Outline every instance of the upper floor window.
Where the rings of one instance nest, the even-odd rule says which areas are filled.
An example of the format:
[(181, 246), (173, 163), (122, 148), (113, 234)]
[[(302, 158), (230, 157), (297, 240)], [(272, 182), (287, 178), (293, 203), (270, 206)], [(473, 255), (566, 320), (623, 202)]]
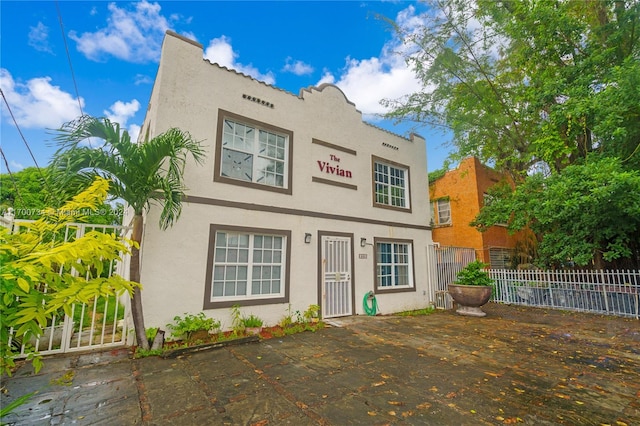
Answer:
[(449, 225), (452, 223), (451, 216), (451, 212), (450, 201), (447, 197), (447, 199), (442, 199), (436, 200), (431, 202), (431, 209), (433, 225), (435, 226), (442, 225)]
[(374, 200), (374, 205), (381, 207), (387, 207), (405, 210), (410, 210), (409, 181), (409, 171), (408, 167), (393, 163), (375, 157), (373, 158)]
[(216, 153), (215, 176), (213, 180), (287, 193), (291, 193), (291, 156), (292, 132), (239, 116), (235, 114), (220, 110), (219, 114)]

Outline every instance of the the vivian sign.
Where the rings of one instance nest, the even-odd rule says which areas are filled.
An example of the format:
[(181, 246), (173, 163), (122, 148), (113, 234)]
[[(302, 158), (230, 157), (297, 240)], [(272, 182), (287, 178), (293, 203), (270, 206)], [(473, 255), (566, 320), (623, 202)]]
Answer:
[(317, 160), (317, 163), (320, 171), (324, 173), (341, 177), (352, 178), (352, 172), (348, 170), (341, 168), (339, 164), (340, 158), (333, 154), (329, 154), (329, 161)]

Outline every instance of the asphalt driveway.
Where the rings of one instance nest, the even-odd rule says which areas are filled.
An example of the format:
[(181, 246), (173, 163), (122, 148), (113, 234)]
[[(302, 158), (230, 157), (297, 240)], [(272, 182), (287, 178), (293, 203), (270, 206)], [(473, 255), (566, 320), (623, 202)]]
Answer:
[(11, 379), (3, 378), (2, 406), (26, 392), (39, 391), (32, 399), (2, 420), (11, 424), (28, 425), (136, 425), (384, 425), (388, 424), (447, 425), (507, 424), (640, 425), (640, 324), (639, 320), (490, 304), (485, 318), (460, 317), (451, 311), (416, 317), (364, 316), (344, 318), (323, 330), (185, 355), (175, 359), (148, 358), (132, 360), (127, 350), (49, 358), (40, 374), (34, 376), (28, 367), (22, 367)]

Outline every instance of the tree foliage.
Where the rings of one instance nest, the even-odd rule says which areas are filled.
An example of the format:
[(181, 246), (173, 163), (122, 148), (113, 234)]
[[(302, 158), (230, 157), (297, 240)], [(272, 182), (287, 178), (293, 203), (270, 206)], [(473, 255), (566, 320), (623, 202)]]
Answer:
[[(116, 274), (106, 278), (102, 274), (105, 262), (121, 260), (121, 255), (129, 252), (129, 242), (107, 233), (92, 231), (75, 240), (66, 242), (61, 238), (68, 223), (84, 219), (73, 212), (97, 209), (106, 199), (109, 182), (103, 179), (96, 179), (94, 183), (59, 209), (49, 208), (44, 209), (42, 217), (33, 223), (20, 223), (20, 232), (12, 233), (6, 228), (0, 226), (0, 301), (2, 308), (2, 322), (0, 328), (1, 371), (10, 373), (14, 355), (9, 339), (28, 341), (30, 336), (42, 335), (44, 329), (53, 317), (63, 311), (70, 316), (73, 303), (87, 303), (95, 297), (132, 293), (137, 284), (125, 280)], [(38, 358), (31, 354), (37, 371), (40, 365)], [(10, 338), (11, 328), (14, 334)]]
[(515, 231), (527, 227), (542, 237), (538, 249), (540, 263), (561, 266), (566, 264), (568, 260), (580, 266), (590, 265), (593, 261), (596, 267), (604, 267), (604, 261), (615, 264), (622, 259), (627, 259), (626, 267), (638, 267), (638, 254), (640, 250), (640, 171), (625, 170), (618, 159), (604, 157), (584, 164), (567, 166), (562, 172), (546, 178), (541, 174), (531, 176), (513, 191), (507, 186), (499, 186), (492, 189), (495, 199), (487, 208), (483, 208), (473, 224), (485, 228), (495, 223), (508, 223), (510, 230)]
[(421, 27), (396, 26), (408, 47), (406, 59), (424, 88), (403, 99), (383, 101), (394, 109), (388, 116), (448, 127), (453, 133), (454, 160), (473, 155), (485, 163), (490, 162), (503, 171), (522, 174), (541, 161), (553, 171), (559, 171), (593, 151), (621, 158), (629, 168), (640, 168), (640, 29), (640, 2), (606, 0), (597, 2), (559, 1), (496, 1), (432, 0)]
[[(160, 226), (163, 230), (170, 226), (179, 218), (185, 193), (184, 171), (188, 156), (199, 164), (204, 160), (203, 147), (186, 132), (173, 128), (139, 144), (131, 140), (127, 131), (121, 129), (119, 124), (104, 118), (84, 116), (59, 128), (56, 139), (61, 144), (52, 162), (54, 180), (60, 188), (72, 182), (93, 180), (97, 176), (103, 176), (112, 182), (109, 191), (116, 198), (124, 200), (133, 211), (133, 224), (132, 239), (138, 246), (142, 241), (143, 215), (153, 203), (161, 207)], [(145, 332), (140, 288), (134, 288), (132, 307), (133, 320), (138, 344), (146, 351), (149, 347)], [(139, 248), (133, 247), (130, 265), (130, 280), (140, 283)], [(103, 145), (97, 148), (82, 145), (87, 138), (103, 141)]]
[[(4, 214), (12, 207), (15, 218), (33, 220), (41, 218), (46, 208), (61, 208), (70, 198), (86, 189), (93, 182), (89, 181), (57, 188), (51, 180), (51, 171), (50, 167), (42, 168), (30, 167), (11, 174), (0, 174), (0, 214)], [(121, 224), (123, 208), (121, 203), (112, 203), (104, 202), (98, 208), (84, 212), (89, 216), (88, 221), (95, 224)]]
[(513, 177), (518, 186), (515, 192), (505, 186), (492, 191), (494, 202), (486, 206), (474, 223), (481, 229), (508, 220), (513, 231), (529, 225), (537, 234), (543, 261), (559, 264), (569, 261), (582, 265), (603, 263), (625, 257), (638, 264), (640, 249), (636, 246), (640, 228), (637, 216), (637, 172), (640, 168), (640, 4), (637, 0), (567, 1), (497, 1), (432, 0), (419, 25), (399, 23), (397, 29), (403, 37), (407, 61), (422, 84), (423, 89), (402, 99), (382, 101), (392, 109), (388, 117), (448, 127), (452, 133), (453, 161), (474, 156)]

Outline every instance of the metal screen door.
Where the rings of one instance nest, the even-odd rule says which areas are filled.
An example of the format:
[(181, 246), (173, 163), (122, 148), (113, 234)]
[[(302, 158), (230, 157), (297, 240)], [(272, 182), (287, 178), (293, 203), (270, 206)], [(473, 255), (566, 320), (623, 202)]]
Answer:
[(352, 315), (352, 289), (351, 238), (334, 236), (322, 236), (321, 240), (322, 248), (322, 317), (327, 318)]

